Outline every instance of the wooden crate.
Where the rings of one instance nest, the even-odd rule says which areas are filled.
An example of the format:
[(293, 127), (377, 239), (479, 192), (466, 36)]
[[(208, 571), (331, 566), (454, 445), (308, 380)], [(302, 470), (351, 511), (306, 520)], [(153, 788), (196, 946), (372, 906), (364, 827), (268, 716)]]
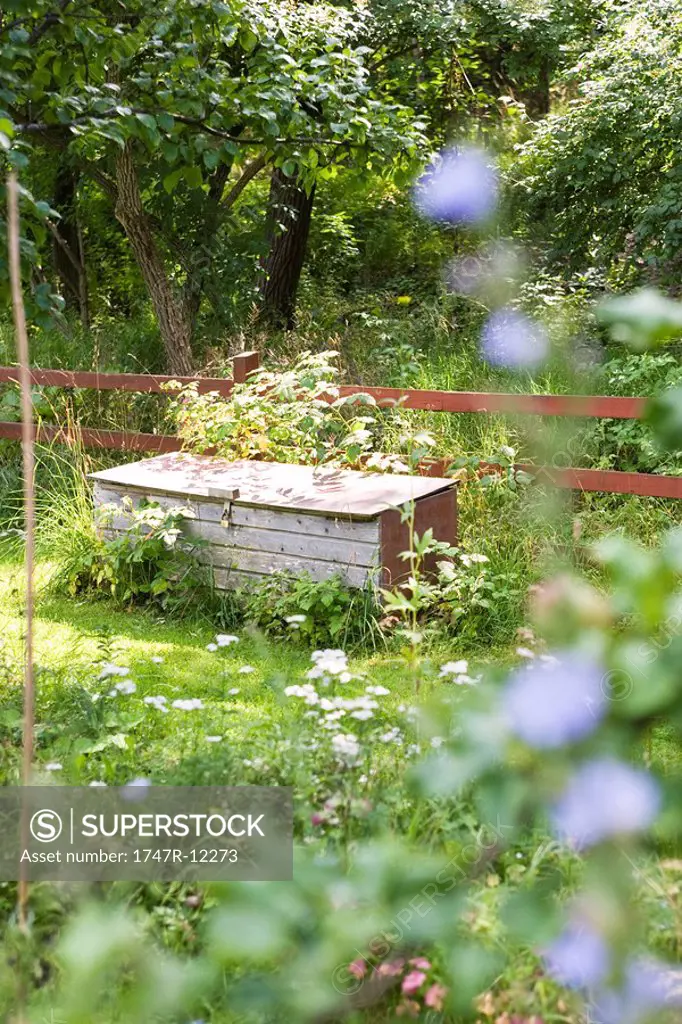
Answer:
[(191, 509), (197, 518), (187, 523), (187, 534), (205, 539), (210, 545), (201, 550), (201, 557), (213, 566), (217, 586), (222, 589), (253, 583), (277, 570), (309, 573), (317, 581), (339, 572), (351, 586), (362, 587), (370, 580), (389, 587), (406, 574), (406, 563), (398, 556), (409, 547), (409, 528), (396, 509), (414, 501), (416, 533), (420, 534), (432, 526), (436, 539), (455, 544), (457, 527), (456, 484), (450, 479), (381, 474), (243, 460), (234, 462), (214, 457), (171, 453), (93, 473), (95, 505), (113, 504), (121, 508), (109, 524), (113, 531), (124, 531), (130, 522), (122, 501), (128, 496), (136, 506), (143, 498), (166, 507), (182, 505)]

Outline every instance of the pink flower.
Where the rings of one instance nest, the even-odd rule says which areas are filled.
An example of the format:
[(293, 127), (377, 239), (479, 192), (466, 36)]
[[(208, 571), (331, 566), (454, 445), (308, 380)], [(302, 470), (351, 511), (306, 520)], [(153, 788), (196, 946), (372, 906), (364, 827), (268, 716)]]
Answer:
[(447, 987), (437, 984), (433, 984), (427, 991), (424, 999), (425, 1005), (438, 1011), (441, 1011), (443, 1007), (443, 1002), (448, 992)]
[(420, 970), (428, 971), (432, 965), (426, 958), (422, 957), (419, 957), (408, 960), (410, 961), (408, 962), (416, 968)]
[(409, 995), (416, 993), (417, 991), (426, 980), (426, 975), (421, 971), (415, 970), (408, 973), (402, 981), (401, 989), (404, 994)]
[(311, 817), (311, 824), (314, 826), (318, 826), (324, 824), (327, 820), (327, 815), (319, 813), (314, 813)]
[(363, 978), (366, 973), (366, 962), (362, 959), (358, 959), (349, 964), (348, 969), (349, 973), (359, 978)]
[(399, 976), (402, 972), (404, 965), (404, 960), (400, 959), (391, 962), (380, 964), (377, 970), (377, 974), (386, 977), (392, 977)]

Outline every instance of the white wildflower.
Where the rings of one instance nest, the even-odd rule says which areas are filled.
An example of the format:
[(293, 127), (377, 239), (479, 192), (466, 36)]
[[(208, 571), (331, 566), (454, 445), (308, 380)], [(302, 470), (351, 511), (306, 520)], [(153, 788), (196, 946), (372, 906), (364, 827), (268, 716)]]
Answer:
[(164, 713), (168, 713), (169, 710), (167, 706), (167, 698), (163, 695), (159, 695), (155, 696), (148, 696), (144, 698), (144, 703), (155, 708), (157, 710)]
[(163, 664), (164, 662), (164, 658), (160, 656), (152, 656), (151, 661), (155, 664)]
[(516, 453), (515, 449), (510, 446), (506, 445), (501, 445), (499, 448), (499, 453), (510, 459), (514, 459)]
[(110, 662), (105, 662), (101, 667), (99, 679), (104, 679), (113, 676), (117, 676), (126, 677), (131, 673), (129, 668), (122, 667)]
[(44, 766), (46, 771), (57, 771), (62, 770), (63, 765), (59, 762), (49, 762)]
[(117, 691), (122, 694), (129, 695), (136, 692), (136, 685), (131, 679), (125, 679), (114, 684), (114, 688), (109, 695), (115, 695)]
[(241, 692), (239, 688), (235, 687), (229, 689), (228, 694), (234, 696), (238, 695)]
[(133, 802), (138, 802), (145, 799), (145, 790), (149, 788), (152, 784), (150, 779), (142, 777), (137, 777), (122, 787), (121, 796), (126, 800)]
[(319, 696), (312, 684), (305, 684), (303, 685), (293, 685), (285, 688), (284, 693), (288, 696), (294, 696), (299, 697), (305, 700), (307, 704), (311, 705), (319, 703)]
[(379, 685), (375, 686), (366, 686), (366, 693), (375, 695), (376, 696), (385, 696), (390, 694), (389, 690), (382, 686)]
[(214, 643), (210, 643), (206, 645), (206, 650), (210, 652), (215, 652), (218, 650), (218, 646)]
[(361, 721), (365, 721), (370, 719), (374, 717), (373, 712), (368, 709), (360, 709), (350, 713), (350, 717), (354, 718)]
[(481, 554), (472, 553), (470, 554), (460, 554), (460, 560), (465, 567), (469, 567), (473, 564), (479, 563), (481, 564), (486, 563), (490, 560), (485, 556)]
[(319, 678), (326, 675), (339, 676), (341, 682), (348, 682), (352, 677), (348, 672), (347, 656), (344, 651), (337, 649), (326, 649), (312, 652), (311, 659), (315, 666), (307, 672), (307, 678), (312, 679)]
[(535, 652), (534, 652), (528, 648), (520, 646), (516, 648), (516, 654), (522, 658), (531, 659), (535, 659)]
[(347, 734), (339, 733), (333, 737), (331, 742), (333, 750), (340, 758), (350, 764), (354, 762), (357, 758), (360, 750), (357, 738), (352, 734)]
[(298, 625), (304, 623), (306, 620), (306, 616), (302, 614), (295, 614), (297, 615), (286, 616), (285, 621), (290, 625)]
[(234, 635), (224, 634), (218, 634), (215, 639), (218, 647), (225, 647), (235, 643), (239, 642), (239, 637)]
[(461, 660), (448, 662), (442, 665), (440, 669), (439, 676), (442, 677), (452, 675), (466, 674), (468, 671), (468, 664), (467, 660), (463, 659)]
[(397, 727), (392, 727), (391, 729), (379, 736), (379, 740), (384, 743), (392, 743), (390, 742), (400, 743), (402, 738), (401, 730)]
[(239, 668), (238, 673), (241, 674), (250, 674), (255, 672), (255, 668), (250, 665), (244, 665)]
[(198, 698), (192, 698), (188, 699), (177, 699), (172, 702), (172, 707), (181, 710), (187, 711), (203, 709), (204, 705), (202, 700)]
[(90, 782), (89, 785), (90, 788), (106, 788), (108, 784), (102, 781), (96, 780)]
[(442, 737), (438, 736), (434, 736), (430, 742), (431, 747), (436, 749), (440, 747), (444, 741)]
[(205, 738), (206, 742), (212, 743), (216, 743), (222, 741), (223, 737), (219, 735), (206, 735)]

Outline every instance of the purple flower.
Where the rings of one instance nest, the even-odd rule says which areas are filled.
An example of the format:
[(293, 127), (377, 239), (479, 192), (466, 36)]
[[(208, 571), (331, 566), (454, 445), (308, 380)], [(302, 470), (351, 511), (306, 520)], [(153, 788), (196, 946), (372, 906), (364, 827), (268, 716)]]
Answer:
[(467, 146), (459, 147), (455, 146), (443, 151), (437, 162), (432, 163), (417, 181), (414, 192), (415, 205), (423, 215), (435, 221), (465, 224), (475, 224), (487, 220), (495, 210), (498, 194), (498, 178), (496, 170), (486, 153), (478, 148)]
[(558, 747), (579, 740), (593, 731), (605, 713), (606, 700), (602, 688), (603, 670), (595, 661), (571, 652), (563, 652), (550, 661), (536, 661), (517, 670), (510, 676), (503, 697), (504, 710), (513, 732), (531, 746), (542, 749)]
[(489, 363), (495, 366), (505, 366), (509, 368), (528, 369), (536, 368), (546, 360), (549, 348), (549, 339), (541, 325), (509, 306), (505, 306), (491, 314), (484, 325), (481, 336), (480, 349), (482, 357)]
[(664, 964), (652, 959), (637, 959), (630, 962), (626, 967), (624, 983), (620, 989), (609, 989), (598, 992), (590, 1003), (590, 1020), (597, 1024), (637, 1024), (645, 1019), (649, 1019), (653, 1011), (665, 1010), (682, 1005), (682, 991), (679, 973)]
[(605, 757), (588, 761), (576, 771), (553, 810), (552, 815), (555, 831), (578, 849), (591, 846), (611, 836), (642, 831), (650, 827), (658, 816), (661, 800), (659, 787), (649, 774), (610, 757)]
[(596, 986), (606, 978), (610, 968), (610, 953), (609, 948), (603, 937), (583, 922), (576, 921), (568, 926), (565, 930), (543, 953), (548, 973), (558, 982), (570, 988), (586, 988)]

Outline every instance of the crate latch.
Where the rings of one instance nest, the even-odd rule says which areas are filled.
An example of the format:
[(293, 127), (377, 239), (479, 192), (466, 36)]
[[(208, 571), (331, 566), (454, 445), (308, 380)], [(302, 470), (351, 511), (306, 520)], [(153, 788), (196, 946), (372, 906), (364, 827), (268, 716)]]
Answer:
[(231, 520), (233, 505), (233, 501), (239, 497), (239, 489), (235, 488), (228, 489), (214, 488), (208, 487), (208, 497), (223, 498), (224, 500), (223, 511), (221, 516), (220, 523), (222, 526), (227, 527), (231, 524)]

